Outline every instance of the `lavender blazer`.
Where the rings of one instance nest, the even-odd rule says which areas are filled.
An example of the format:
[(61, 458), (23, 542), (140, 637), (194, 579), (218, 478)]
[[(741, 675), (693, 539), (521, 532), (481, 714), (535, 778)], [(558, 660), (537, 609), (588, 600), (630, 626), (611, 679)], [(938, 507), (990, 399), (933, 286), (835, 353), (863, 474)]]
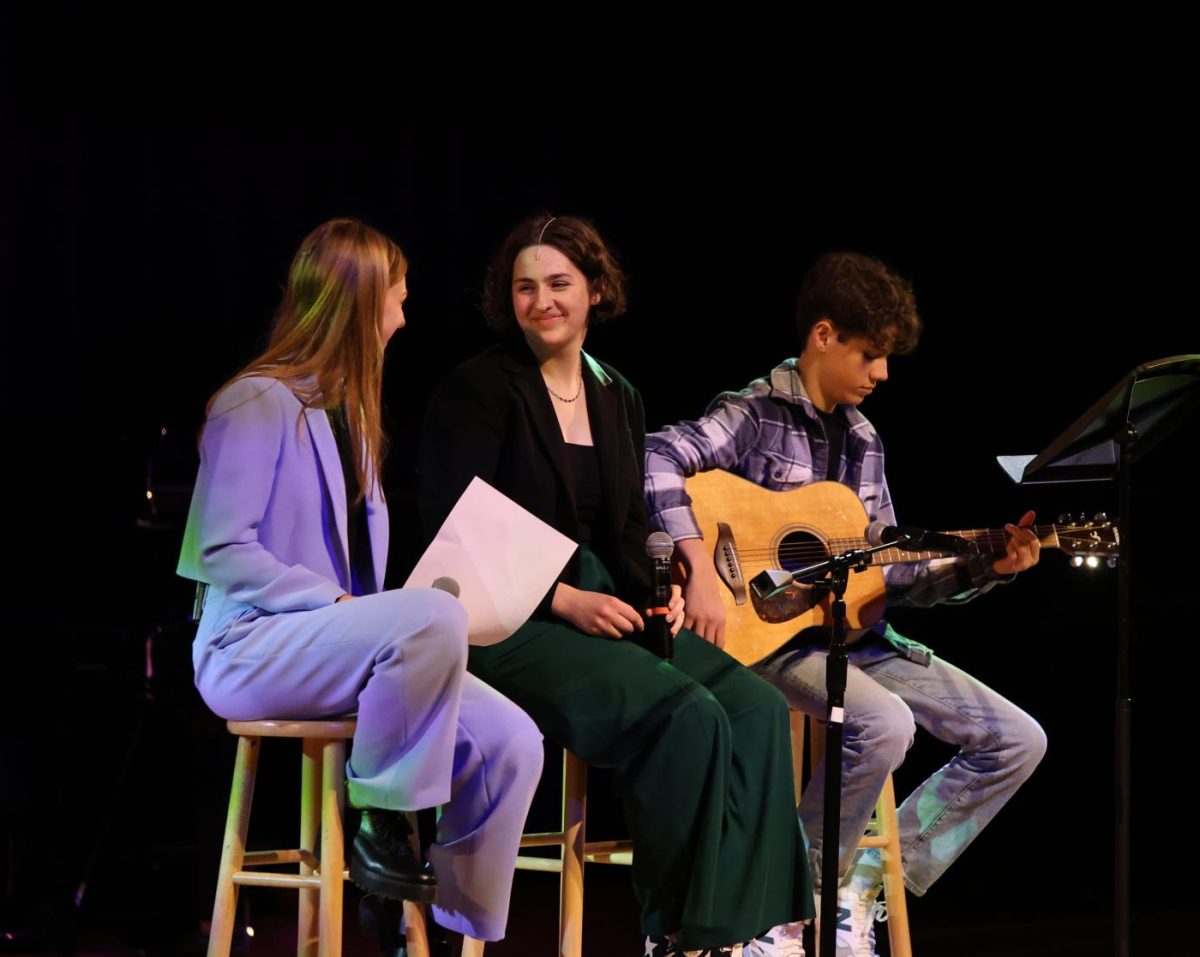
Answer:
[[(270, 614), (309, 610), (332, 604), (350, 588), (345, 484), (337, 445), (325, 411), (304, 407), (284, 382), (271, 378), (251, 376), (236, 380), (218, 395), (209, 413), (201, 441), (200, 465), (176, 573), (209, 585), (196, 642), (197, 649), (223, 638), (232, 622)], [(376, 582), (383, 583), (388, 541), (387, 509), (379, 487), (369, 488), (365, 502)]]

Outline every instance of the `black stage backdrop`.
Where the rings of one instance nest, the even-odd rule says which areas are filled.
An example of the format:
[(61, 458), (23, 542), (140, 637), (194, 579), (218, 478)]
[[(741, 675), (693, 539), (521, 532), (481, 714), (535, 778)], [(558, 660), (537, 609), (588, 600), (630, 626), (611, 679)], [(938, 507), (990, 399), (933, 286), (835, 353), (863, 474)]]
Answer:
[[(800, 275), (820, 252), (847, 247), (880, 256), (913, 281), (928, 329), (916, 354), (892, 362), (890, 381), (863, 408), (884, 435), (900, 520), (935, 528), (1002, 524), (1032, 506), (1040, 516), (1117, 509), (1110, 484), (1017, 489), (997, 468), (995, 454), (1037, 451), (1138, 362), (1200, 350), (1192, 312), (1193, 188), (1179, 25), (1129, 14), (1104, 21), (1031, 9), (833, 15), (747, 3), (704, 14), (684, 3), (570, 12), (550, 5), (481, 13), (450, 5), (422, 14), (297, 5), (275, 12), (98, 5), (7, 14), (0, 32), (0, 241), (6, 566), (4, 797), (8, 910), (61, 915), (81, 876), (91, 874), (93, 911), (120, 906), (122, 862), (150, 856), (158, 873), (196, 882), (195, 899), (173, 905), (198, 914), (208, 908), (210, 875), (196, 845), (215, 846), (230, 765), (220, 725), (197, 705), (188, 671), (187, 588), (172, 579), (180, 511), (171, 494), (186, 484), (205, 399), (260, 348), (292, 253), (307, 230), (333, 215), (357, 215), (397, 238), (411, 259), (409, 325), (391, 344), (386, 377), (394, 585), (414, 558), (414, 452), (426, 391), (445, 371), (490, 341), (476, 307), (483, 267), (511, 223), (539, 208), (591, 217), (618, 250), (632, 282), (629, 315), (593, 332), (588, 345), (643, 389), (650, 427), (699, 414), (717, 390), (740, 387), (796, 351), (790, 316)], [(1007, 693), (1046, 724), (1051, 746), (1044, 766), (922, 905), (925, 915), (1106, 914), (1111, 906), (1112, 742), (1116, 620), (1115, 571), (1077, 572), (1056, 552), (1016, 583), (965, 607), (896, 614), (899, 626)], [(1150, 916), (1181, 893), (1189, 852), (1177, 844), (1195, 740), (1189, 697), (1195, 680), (1193, 420), (1137, 469), (1134, 905)], [(900, 774), (903, 787), (947, 755), (923, 741)], [(116, 767), (141, 714), (146, 727), (123, 785)], [(101, 863), (87, 864), (107, 819), (127, 835), (109, 840)], [(157, 670), (148, 694), (142, 679), (148, 635)], [(152, 513), (145, 498), (147, 463), (161, 506)]]

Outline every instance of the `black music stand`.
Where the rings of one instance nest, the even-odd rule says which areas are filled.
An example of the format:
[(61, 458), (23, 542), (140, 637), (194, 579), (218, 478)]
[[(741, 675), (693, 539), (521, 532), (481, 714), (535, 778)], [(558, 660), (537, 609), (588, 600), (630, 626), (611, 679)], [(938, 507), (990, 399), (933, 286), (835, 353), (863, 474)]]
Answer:
[(1015, 482), (1022, 484), (1116, 480), (1119, 486), (1118, 635), (1116, 721), (1115, 954), (1119, 957), (1130, 957), (1130, 745), (1131, 701), (1130, 694), (1132, 518), (1132, 463), (1162, 441), (1200, 405), (1200, 355), (1180, 355), (1138, 365), (1036, 456), (997, 456), (998, 462)]

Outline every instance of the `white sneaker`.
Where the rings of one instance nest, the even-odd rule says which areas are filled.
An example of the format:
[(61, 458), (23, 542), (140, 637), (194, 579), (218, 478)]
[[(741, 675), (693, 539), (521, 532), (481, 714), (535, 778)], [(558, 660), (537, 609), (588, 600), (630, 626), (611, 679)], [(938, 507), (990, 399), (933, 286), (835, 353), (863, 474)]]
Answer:
[(804, 926), (802, 922), (797, 922), (776, 926), (745, 945), (743, 951), (743, 957), (805, 957), (802, 935)]
[(874, 924), (876, 920), (887, 920), (886, 905), (876, 899), (882, 887), (878, 886), (864, 893), (848, 887), (839, 888), (838, 899), (835, 951), (836, 957), (876, 957)]
[[(674, 942), (665, 937), (654, 937), (646, 936), (644, 957), (744, 957), (743, 944), (737, 944), (724, 947), (708, 948), (687, 951), (678, 949)], [(799, 957), (804, 957), (802, 951)]]

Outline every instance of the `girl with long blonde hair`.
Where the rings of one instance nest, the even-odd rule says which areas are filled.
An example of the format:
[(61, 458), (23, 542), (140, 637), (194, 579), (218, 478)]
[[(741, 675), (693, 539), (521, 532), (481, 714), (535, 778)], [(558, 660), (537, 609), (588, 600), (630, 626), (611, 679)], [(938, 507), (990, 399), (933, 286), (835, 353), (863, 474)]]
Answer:
[[(224, 719), (313, 718), (357, 712), (357, 725), (347, 769), (349, 801), (365, 813), (351, 853), (350, 876), (364, 889), (383, 898), (436, 901), (434, 918), (472, 943), (503, 937), (517, 845), (541, 767), (541, 736), (523, 710), (466, 672), (466, 613), (446, 592), (425, 589), (383, 590), (389, 523), (379, 475), (385, 447), (380, 408), (385, 346), (405, 322), (406, 260), (394, 242), (357, 220), (339, 219), (322, 224), (305, 238), (293, 260), (267, 349), (211, 398), (201, 439), (201, 460), (177, 572), (208, 585), (193, 654), (197, 687), (207, 704)], [(443, 805), (428, 864), (413, 857), (401, 811)]]

